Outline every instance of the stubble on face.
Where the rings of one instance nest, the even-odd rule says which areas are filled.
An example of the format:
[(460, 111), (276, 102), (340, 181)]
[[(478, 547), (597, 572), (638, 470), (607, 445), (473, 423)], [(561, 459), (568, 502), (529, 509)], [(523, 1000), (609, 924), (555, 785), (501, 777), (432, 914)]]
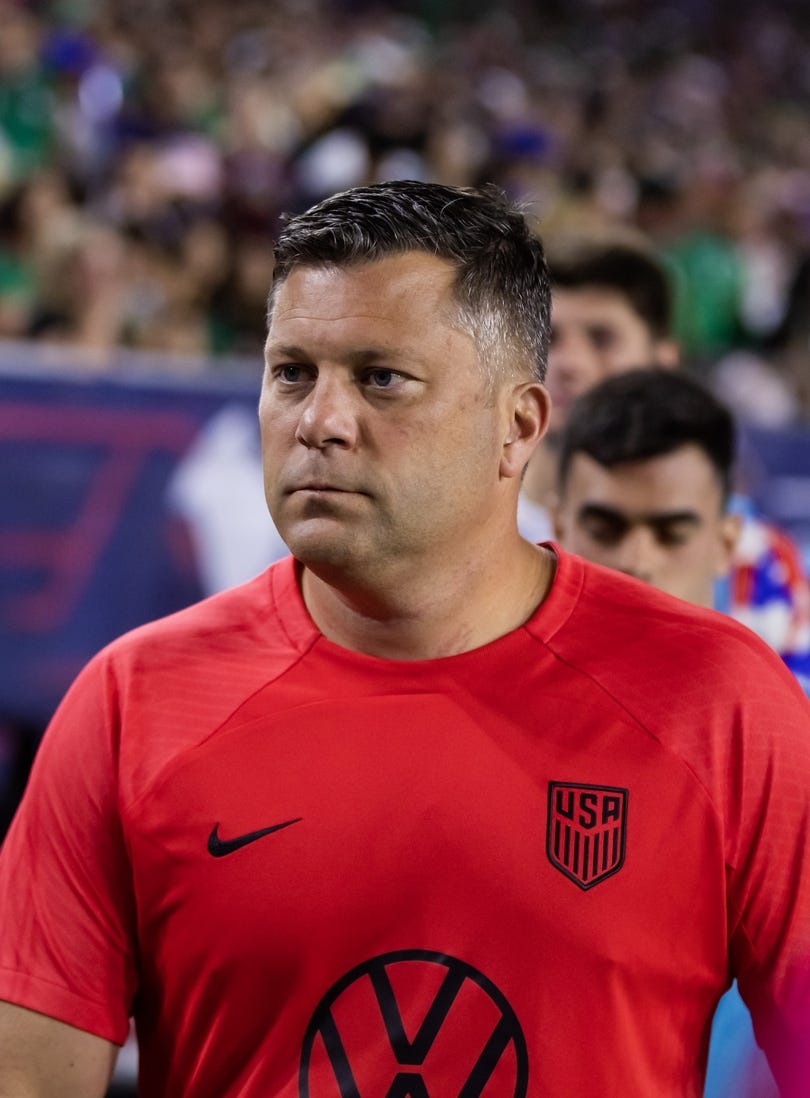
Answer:
[[(419, 252), (350, 268), (299, 268), (277, 289), (267, 345), (300, 345), (306, 367), (322, 387), (333, 386), (336, 412), (322, 424), (322, 438), (311, 437), (302, 445), (299, 420), (309, 396), (297, 401), (274, 387), (270, 358), (261, 407), (268, 504), (279, 529), (296, 557), (328, 580), (351, 573), (359, 580), (407, 572), (417, 560), (436, 561), (468, 530), (483, 519), (485, 483), (496, 478), (496, 392), (480, 365), (475, 342), (459, 323), (452, 292), (454, 269), (443, 261)], [(379, 393), (372, 383), (376, 367), (398, 375), (391, 392)], [(321, 484), (345, 491), (301, 492), (292, 489), (301, 484)]]

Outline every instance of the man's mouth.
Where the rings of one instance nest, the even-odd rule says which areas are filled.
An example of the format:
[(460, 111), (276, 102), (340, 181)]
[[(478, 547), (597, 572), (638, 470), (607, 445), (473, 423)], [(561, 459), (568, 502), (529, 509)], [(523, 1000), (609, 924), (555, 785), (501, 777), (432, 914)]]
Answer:
[(314, 482), (300, 485), (294, 488), (293, 491), (316, 492), (346, 492), (348, 489), (336, 485), (323, 483)]
[(312, 481), (295, 485), (288, 490), (288, 494), (304, 493), (319, 494), (353, 494), (362, 495), (367, 494), (361, 489), (351, 486), (318, 481)]

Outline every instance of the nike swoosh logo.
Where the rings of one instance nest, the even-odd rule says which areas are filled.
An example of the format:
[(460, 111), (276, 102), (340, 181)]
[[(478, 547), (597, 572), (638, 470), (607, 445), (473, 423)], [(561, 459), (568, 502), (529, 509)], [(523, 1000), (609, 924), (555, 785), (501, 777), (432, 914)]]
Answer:
[(209, 837), (207, 847), (209, 854), (215, 857), (221, 857), (230, 854), (263, 837), (302, 821), (302, 818), (296, 818), (241, 835), (232, 839), (221, 839), (218, 834), (219, 822), (215, 824)]

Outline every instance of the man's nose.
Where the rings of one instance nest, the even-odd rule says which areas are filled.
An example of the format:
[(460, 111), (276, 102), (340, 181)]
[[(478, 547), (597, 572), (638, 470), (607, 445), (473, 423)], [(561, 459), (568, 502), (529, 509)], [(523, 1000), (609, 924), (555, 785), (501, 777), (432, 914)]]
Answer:
[(296, 439), (308, 448), (321, 449), (330, 446), (349, 448), (356, 443), (358, 435), (358, 422), (357, 393), (350, 381), (320, 374), (302, 405), (296, 432)]
[(656, 586), (660, 561), (660, 549), (653, 530), (640, 522), (628, 531), (622, 541), (616, 566), (621, 571), (651, 585)]

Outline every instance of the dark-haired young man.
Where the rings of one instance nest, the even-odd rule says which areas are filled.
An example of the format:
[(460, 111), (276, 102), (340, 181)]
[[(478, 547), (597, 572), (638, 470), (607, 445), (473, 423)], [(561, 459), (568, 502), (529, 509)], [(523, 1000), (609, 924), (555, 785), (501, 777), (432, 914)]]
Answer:
[(337, 194), (287, 224), (277, 243), (260, 411), (268, 507), (292, 554), (249, 583), (121, 638), (90, 663), (52, 721), (0, 860), (0, 1094), (100, 1098), (132, 1011), (139, 1035), (141, 1091), (150, 1098), (426, 1098), (699, 1094), (711, 1017), (730, 970), (737, 974), (787, 1098), (800, 1098), (810, 1066), (810, 879), (805, 822), (810, 814), (810, 710), (777, 656), (738, 624), (697, 610), (634, 581), (519, 537), (515, 515), (522, 473), (549, 419), (544, 379), (550, 291), (541, 244), (500, 194), (400, 181)]
[(618, 375), (593, 387), (573, 404), (558, 444), (558, 500), (555, 510), (555, 531), (564, 548), (700, 606), (712, 608), (716, 580), (728, 573), (739, 535), (741, 517), (728, 511), (735, 455), (735, 429), (732, 415), (707, 389), (684, 375), (655, 368)]
[(653, 364), (668, 369), (677, 367), (680, 357), (678, 345), (671, 335), (671, 291), (667, 274), (653, 253), (633, 240), (600, 240), (570, 243), (550, 256), (553, 289), (552, 326), (547, 383), (552, 400), (551, 434), (563, 428), (572, 402), (589, 388), (605, 378)]
[[(624, 236), (571, 241), (559, 246), (550, 259), (553, 288), (552, 328), (547, 385), (552, 398), (552, 415), (548, 436), (539, 446), (527, 472), (519, 514), (525, 536), (548, 535), (557, 473), (556, 438), (564, 427), (572, 402), (601, 380), (649, 366), (672, 369), (679, 364), (679, 348), (671, 336), (671, 287), (666, 271), (650, 248), (634, 238)], [(730, 507), (742, 515), (742, 526), (727, 579), (715, 588), (715, 605), (759, 633), (780, 655), (810, 694), (810, 588), (798, 548), (786, 534), (754, 513), (746, 501), (734, 496)]]

